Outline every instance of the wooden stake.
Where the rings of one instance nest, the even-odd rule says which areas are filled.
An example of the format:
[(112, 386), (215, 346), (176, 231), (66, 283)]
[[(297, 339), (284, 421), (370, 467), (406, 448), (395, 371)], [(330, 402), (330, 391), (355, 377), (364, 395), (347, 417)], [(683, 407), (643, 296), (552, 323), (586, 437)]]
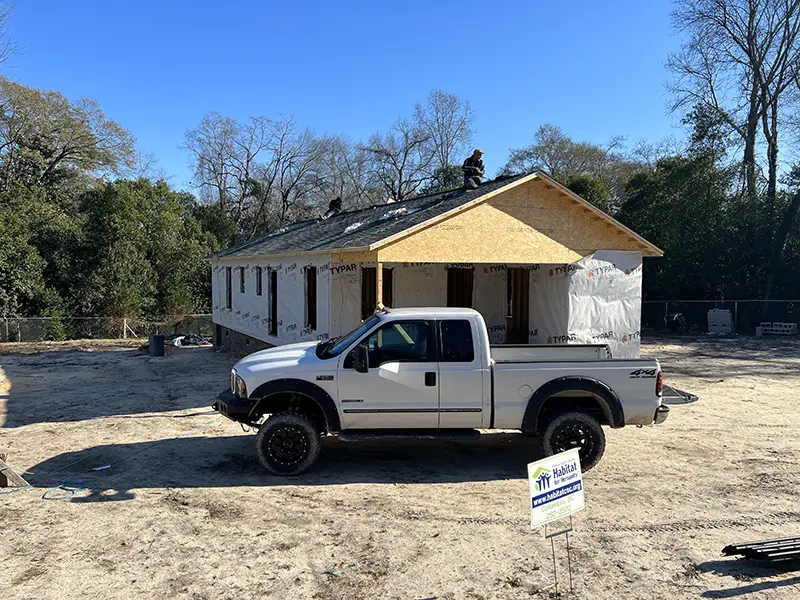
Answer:
[(10, 468), (5, 462), (6, 456), (5, 454), (0, 454), (0, 478), (0, 487), (8, 487), (9, 481), (12, 485), (12, 487), (26, 487), (30, 484)]

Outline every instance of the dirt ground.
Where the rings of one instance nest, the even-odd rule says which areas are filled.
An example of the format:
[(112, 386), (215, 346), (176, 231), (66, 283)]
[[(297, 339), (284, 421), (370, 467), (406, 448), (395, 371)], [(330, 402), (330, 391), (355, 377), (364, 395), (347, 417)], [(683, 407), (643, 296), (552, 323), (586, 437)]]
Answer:
[[(69, 344), (0, 356), (0, 449), (14, 466), (28, 470), (32, 489), (0, 495), (0, 554), (3, 558), (3, 598), (78, 599), (134, 598), (501, 599), (547, 597), (551, 576), (550, 544), (529, 527), (526, 463), (537, 458), (529, 439), (505, 433), (489, 434), (474, 442), (345, 443), (326, 438), (322, 458), (310, 474), (290, 479), (270, 478), (256, 462), (253, 435), (208, 411), (216, 392), (227, 385), (232, 356), (207, 349), (169, 349), (165, 358), (151, 358), (132, 348)], [(775, 570), (720, 556), (720, 549), (730, 543), (800, 534), (800, 410), (800, 340), (731, 339), (676, 339), (645, 342), (644, 354), (663, 358), (668, 383), (701, 396), (697, 403), (674, 407), (663, 427), (609, 431), (607, 451), (600, 465), (585, 476), (587, 508), (575, 518), (573, 565), (577, 599), (800, 598), (800, 570)], [(42, 499), (71, 493), (56, 485), (83, 489), (61, 501)], [(566, 563), (561, 552), (558, 565), (563, 579)]]

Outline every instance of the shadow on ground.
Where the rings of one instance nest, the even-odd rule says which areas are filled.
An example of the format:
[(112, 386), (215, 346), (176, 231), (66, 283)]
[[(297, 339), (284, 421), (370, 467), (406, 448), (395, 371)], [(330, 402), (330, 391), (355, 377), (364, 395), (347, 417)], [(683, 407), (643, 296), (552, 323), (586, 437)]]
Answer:
[(211, 348), (191, 348), (179, 349), (169, 347), (165, 357), (153, 358), (135, 349), (50, 352), (38, 354), (13, 354), (0, 356), (0, 427), (13, 428), (38, 423), (80, 421), (104, 417), (180, 410), (212, 404), (217, 393), (228, 385), (230, 368), (235, 361), (231, 355), (215, 353)]
[[(308, 473), (293, 477), (275, 477), (266, 472), (256, 460), (254, 435), (206, 437), (190, 437), (152, 442), (101, 445), (59, 455), (30, 468), (32, 484), (37, 487), (48, 488), (63, 481), (84, 483), (91, 493), (78, 495), (71, 500), (77, 502), (133, 499), (135, 489), (298, 485), (321, 486), (363, 483), (449, 483), (517, 479), (526, 472), (526, 464), (539, 458), (534, 440), (518, 434), (498, 433), (485, 435), (477, 440), (467, 441), (428, 440), (344, 442), (332, 437), (324, 438), (321, 457)], [(107, 470), (92, 473), (91, 468), (111, 464)]]
[(705, 598), (734, 598), (760, 592), (791, 586), (800, 585), (800, 575), (795, 574), (800, 568), (800, 562), (796, 561), (784, 563), (761, 563), (746, 559), (735, 559), (708, 561), (697, 565), (697, 571), (703, 573), (710, 573), (724, 577), (728, 577), (738, 581), (741, 585), (725, 589), (707, 590), (701, 595)]

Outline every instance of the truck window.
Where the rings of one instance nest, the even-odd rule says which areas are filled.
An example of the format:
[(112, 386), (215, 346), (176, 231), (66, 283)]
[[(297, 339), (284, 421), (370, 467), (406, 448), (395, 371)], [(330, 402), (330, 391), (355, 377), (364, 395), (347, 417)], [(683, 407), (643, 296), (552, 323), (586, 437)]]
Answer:
[(440, 322), (440, 331), (442, 343), (442, 351), (441, 362), (472, 362), (474, 359), (474, 348), (471, 325), (468, 320), (446, 320)]
[(430, 325), (424, 321), (401, 321), (386, 324), (369, 336), (366, 342), (369, 353), (369, 368), (376, 368), (387, 362), (427, 362), (435, 354), (433, 347), (430, 343)]

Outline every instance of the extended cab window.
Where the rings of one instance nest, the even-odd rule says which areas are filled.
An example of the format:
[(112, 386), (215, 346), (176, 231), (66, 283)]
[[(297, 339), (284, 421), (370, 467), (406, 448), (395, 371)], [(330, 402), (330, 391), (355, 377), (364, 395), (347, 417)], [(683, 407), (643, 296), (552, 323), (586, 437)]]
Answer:
[(471, 324), (468, 320), (447, 320), (439, 322), (441, 335), (442, 349), (441, 362), (472, 362), (474, 359), (474, 348)]
[[(376, 368), (387, 362), (426, 362), (430, 360), (435, 360), (435, 350), (431, 335), (430, 323), (423, 321), (395, 321), (387, 324), (372, 333), (365, 341), (368, 350), (369, 360), (369, 368)], [(351, 367), (353, 362), (349, 359), (344, 367)]]

